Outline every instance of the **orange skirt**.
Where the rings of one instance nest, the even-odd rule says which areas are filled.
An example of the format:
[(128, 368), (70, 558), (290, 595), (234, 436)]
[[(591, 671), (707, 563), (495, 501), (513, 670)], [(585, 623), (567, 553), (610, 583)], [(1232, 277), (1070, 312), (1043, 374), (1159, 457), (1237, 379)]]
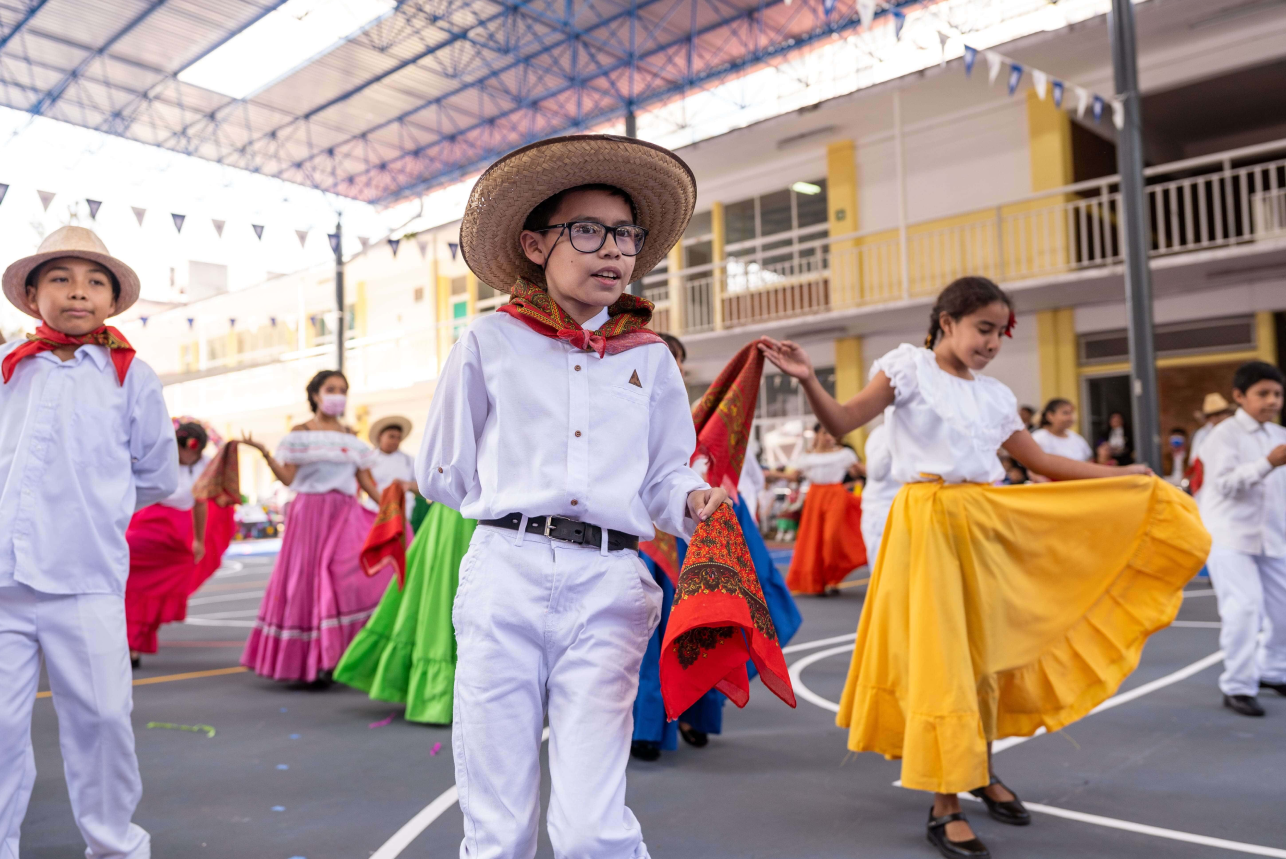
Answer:
[(841, 581), (857, 568), (867, 563), (867, 552), (860, 533), (861, 501), (842, 484), (814, 484), (809, 488), (806, 496), (794, 552), (786, 581), (791, 591), (799, 593), (820, 594)]

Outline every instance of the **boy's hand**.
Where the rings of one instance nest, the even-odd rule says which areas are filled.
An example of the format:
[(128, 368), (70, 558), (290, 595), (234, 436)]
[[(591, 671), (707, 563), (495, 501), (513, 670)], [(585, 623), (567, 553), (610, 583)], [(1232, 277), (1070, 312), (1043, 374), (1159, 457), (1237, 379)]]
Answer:
[(193, 552), (194, 560), (199, 563), (203, 559), (205, 552), (204, 540), (200, 538), (194, 538), (193, 543)]
[(703, 522), (713, 514), (721, 503), (730, 503), (727, 491), (721, 488), (712, 488), (701, 490), (695, 490), (689, 494), (687, 500), (689, 517), (698, 522)]
[(1271, 465), (1275, 468), (1286, 465), (1286, 445), (1277, 445), (1268, 455), (1268, 459)]

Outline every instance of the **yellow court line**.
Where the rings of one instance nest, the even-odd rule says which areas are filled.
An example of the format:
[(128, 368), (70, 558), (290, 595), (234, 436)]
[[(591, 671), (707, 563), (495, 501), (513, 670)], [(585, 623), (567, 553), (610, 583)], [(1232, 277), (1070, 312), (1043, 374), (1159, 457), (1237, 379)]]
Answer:
[[(132, 686), (139, 686), (183, 680), (226, 675), (245, 672), (249, 669), (242, 666), (233, 667), (144, 678), (134, 680)], [(52, 696), (52, 692), (44, 691), (37, 694), (37, 698), (48, 698)]]
[(843, 581), (837, 585), (838, 588), (843, 589), (858, 587), (868, 584), (870, 581), (870, 577), (849, 581)]

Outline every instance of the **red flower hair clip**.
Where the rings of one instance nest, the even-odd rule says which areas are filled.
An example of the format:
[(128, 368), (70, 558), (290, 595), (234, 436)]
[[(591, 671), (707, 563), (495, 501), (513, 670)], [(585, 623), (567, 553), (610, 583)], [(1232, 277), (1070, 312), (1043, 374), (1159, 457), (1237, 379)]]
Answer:
[(1006, 326), (1003, 330), (1003, 335), (1012, 339), (1012, 332), (1016, 324), (1016, 316), (1013, 310), (1011, 309)]

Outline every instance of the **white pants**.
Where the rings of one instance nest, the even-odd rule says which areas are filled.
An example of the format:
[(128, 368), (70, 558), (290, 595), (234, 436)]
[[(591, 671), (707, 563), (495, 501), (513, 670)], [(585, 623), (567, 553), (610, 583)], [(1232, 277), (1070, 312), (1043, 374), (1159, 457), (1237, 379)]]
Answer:
[(540, 791), (540, 750), (543, 722), (548, 714), (552, 790), (546, 822), (556, 859), (648, 859), (639, 824), (625, 804), (626, 774), (641, 658), (660, 616), (663, 593), (634, 551), (606, 552), (483, 526), (477, 528), (462, 564), (453, 614), (458, 650), (455, 684), (453, 738), (457, 785), (465, 830), (460, 859), (529, 859), (536, 854)]
[(148, 833), (130, 821), (142, 792), (131, 723), (132, 685), (122, 596), (104, 595), (50, 595), (19, 585), (0, 587), (0, 859), (18, 859), (19, 834), (36, 776), (30, 729), (43, 652), (59, 726), (60, 745), (73, 814), (87, 846), (86, 859), (148, 859), (151, 850)]
[[(1257, 695), (1260, 679), (1273, 683), (1286, 683), (1286, 559), (1249, 554), (1215, 545), (1207, 561), (1210, 577), (1216, 593), (1221, 620), (1220, 644), (1224, 653), (1225, 669), (1219, 679), (1219, 687), (1225, 695)], [(1265, 639), (1260, 644), (1259, 635), (1266, 622), (1269, 627)]]

